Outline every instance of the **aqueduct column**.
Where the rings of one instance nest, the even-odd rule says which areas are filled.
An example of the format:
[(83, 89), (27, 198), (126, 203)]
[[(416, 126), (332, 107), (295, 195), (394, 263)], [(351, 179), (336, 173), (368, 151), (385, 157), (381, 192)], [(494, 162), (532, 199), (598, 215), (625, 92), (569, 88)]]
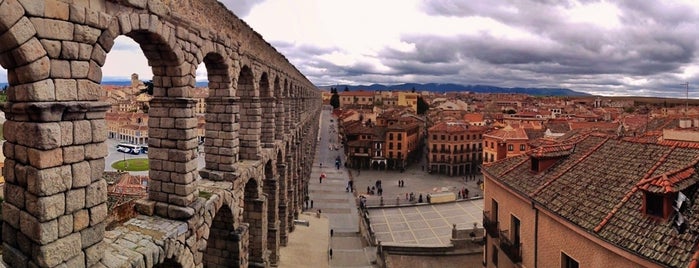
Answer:
[(194, 99), (184, 98), (157, 97), (151, 100), (151, 106), (149, 110), (149, 145), (150, 175), (149, 199), (155, 202), (155, 214), (162, 217), (174, 219), (187, 219), (194, 215), (195, 209), (190, 206), (198, 197), (198, 191), (194, 182), (198, 178), (197, 171), (198, 165), (196, 157), (198, 144), (196, 133), (197, 121), (194, 110), (196, 103)]

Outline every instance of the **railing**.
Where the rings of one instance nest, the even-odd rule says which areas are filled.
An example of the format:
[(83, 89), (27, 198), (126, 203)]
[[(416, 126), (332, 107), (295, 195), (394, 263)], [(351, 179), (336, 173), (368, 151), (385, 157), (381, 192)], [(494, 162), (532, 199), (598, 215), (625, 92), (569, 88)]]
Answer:
[(487, 234), (494, 238), (498, 238), (499, 236), (499, 222), (494, 220), (490, 216), (490, 211), (483, 211), (483, 224), (485, 231), (486, 229)]
[(516, 244), (510, 240), (507, 234), (507, 231), (500, 231), (500, 247), (503, 252), (508, 256), (513, 263), (518, 263), (522, 261), (521, 247), (521, 243)]

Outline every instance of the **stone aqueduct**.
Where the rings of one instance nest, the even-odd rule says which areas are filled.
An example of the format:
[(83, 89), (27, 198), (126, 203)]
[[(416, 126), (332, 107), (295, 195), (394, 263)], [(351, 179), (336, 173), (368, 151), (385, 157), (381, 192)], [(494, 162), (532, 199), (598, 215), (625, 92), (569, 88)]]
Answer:
[[(310, 175), (321, 104), (319, 93), (313, 84), (258, 34), (216, 0), (0, 0), (0, 63), (8, 72), (9, 87), (8, 99), (3, 108), (8, 119), (4, 125), (5, 180), (5, 200), (3, 204), (2, 259), (10, 267), (188, 267), (275, 266), (279, 264), (279, 247), (285, 245), (301, 206)], [(107, 184), (102, 178), (107, 153), (105, 113), (109, 105), (99, 101), (102, 67), (116, 37), (129, 36), (139, 44), (153, 70), (154, 96), (149, 111), (150, 179), (148, 199), (139, 200), (135, 206), (140, 215), (113, 230), (105, 231)], [(205, 169), (198, 169), (195, 104), (191, 97), (197, 65), (204, 62), (208, 73), (210, 94), (206, 101)]]

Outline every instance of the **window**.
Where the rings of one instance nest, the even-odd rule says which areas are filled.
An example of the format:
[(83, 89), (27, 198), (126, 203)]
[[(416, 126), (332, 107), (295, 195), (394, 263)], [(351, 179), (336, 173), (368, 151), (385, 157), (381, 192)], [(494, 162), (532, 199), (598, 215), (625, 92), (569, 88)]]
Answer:
[(461, 135), (460, 138), (462, 140), (464, 140), (464, 135)]
[(397, 145), (397, 149), (400, 150), (402, 149), (402, 145), (401, 147), (402, 143), (398, 143)]
[(435, 155), (433, 155), (432, 161), (435, 162), (437, 161), (437, 156)]
[(520, 244), (520, 220), (516, 217), (513, 215), (511, 215), (511, 220), (512, 238), (513, 244), (517, 246), (518, 245)]
[(433, 145), (432, 151), (435, 152), (437, 151), (437, 146), (438, 145), (434, 144)]
[(437, 135), (435, 134), (433, 134), (432, 137), (433, 140), (437, 140)]
[(445, 135), (441, 135), (441, 140), (446, 140)]
[(523, 144), (521, 145), (520, 146), (520, 151), (525, 151), (526, 150), (526, 146)]
[(498, 220), (498, 202), (494, 199), (492, 199), (491, 202), (491, 209), (492, 213), (491, 218), (492, 216), (493, 221), (497, 222)]
[(494, 266), (495, 264), (496, 268), (498, 264), (498, 253), (499, 255), (498, 249), (496, 245), (492, 245), (492, 251), (491, 260)]
[(393, 140), (393, 133), (389, 133), (389, 140)]
[(398, 133), (397, 136), (397, 137), (399, 141), (402, 140), (402, 133)]
[(393, 148), (393, 143), (391, 143), (393, 142), (389, 143), (389, 148), (387, 149), (392, 150)]
[(647, 215), (659, 217), (664, 217), (663, 209), (664, 203), (664, 199), (662, 195), (656, 194), (649, 192), (644, 192), (645, 198), (645, 212)]
[(566, 254), (562, 252), (561, 253), (561, 267), (564, 268), (579, 268), (579, 263), (575, 260)]
[(513, 151), (514, 149), (514, 145), (510, 144), (509, 146), (508, 144), (508, 151)]

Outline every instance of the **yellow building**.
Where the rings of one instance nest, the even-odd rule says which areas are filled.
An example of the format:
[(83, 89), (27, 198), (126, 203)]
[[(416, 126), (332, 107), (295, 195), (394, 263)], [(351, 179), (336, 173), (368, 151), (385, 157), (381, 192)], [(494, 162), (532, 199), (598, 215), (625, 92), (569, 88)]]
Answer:
[(416, 113), (417, 109), (417, 103), (418, 93), (406, 92), (398, 92), (398, 101), (397, 105), (402, 106), (411, 107)]
[(369, 91), (359, 90), (357, 91), (343, 91), (339, 92), (340, 100), (340, 107), (345, 108), (350, 105), (373, 106), (374, 104), (374, 91)]

